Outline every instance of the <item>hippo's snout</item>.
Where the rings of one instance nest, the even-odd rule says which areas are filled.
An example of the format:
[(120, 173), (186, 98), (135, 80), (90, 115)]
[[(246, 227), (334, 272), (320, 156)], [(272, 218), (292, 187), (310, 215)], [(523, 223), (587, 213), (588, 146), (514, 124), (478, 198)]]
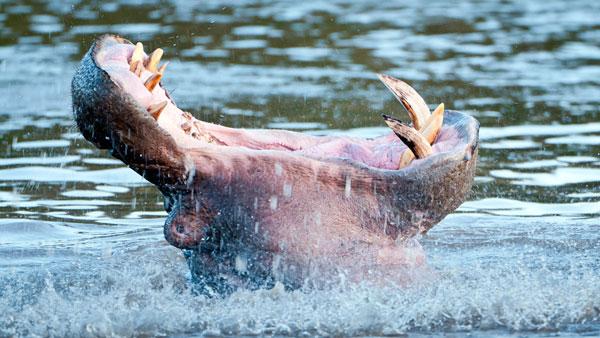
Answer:
[(419, 250), (406, 250), (406, 240), (419, 233), (425, 233), (464, 201), (471, 189), (477, 160), (479, 123), (473, 118), (462, 113), (445, 109), (442, 103), (432, 113), (422, 97), (406, 83), (385, 75), (379, 77), (405, 107), (413, 123), (409, 125), (393, 117), (385, 116), (385, 121), (394, 132), (371, 139), (347, 136), (318, 136), (282, 130), (252, 130), (231, 128), (201, 121), (177, 107), (160, 82), (165, 74), (165, 65), (160, 65), (162, 49), (146, 55), (141, 43), (134, 45), (122, 38), (107, 35), (98, 39), (84, 58), (72, 82), (73, 110), (77, 124), (85, 138), (100, 148), (106, 149), (160, 189), (166, 199), (165, 208), (170, 212), (163, 229), (166, 240), (175, 247), (188, 250), (193, 274), (205, 276), (238, 275), (267, 281), (321, 279), (338, 274), (349, 274), (361, 281), (368, 266), (387, 271), (393, 266), (421, 265), (425, 258)]

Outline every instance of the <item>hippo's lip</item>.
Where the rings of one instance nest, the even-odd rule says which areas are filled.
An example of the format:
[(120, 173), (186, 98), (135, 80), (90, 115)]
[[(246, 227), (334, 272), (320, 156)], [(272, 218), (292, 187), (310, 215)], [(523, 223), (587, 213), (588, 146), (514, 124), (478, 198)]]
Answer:
[[(250, 211), (257, 203), (251, 185), (258, 191), (278, 191), (275, 197), (286, 198), (286, 182), (275, 182), (287, 169), (317, 185), (321, 184), (329, 190), (340, 193), (353, 205), (362, 205), (384, 223), (382, 230), (373, 225), (371, 230), (396, 238), (426, 231), (463, 201), (472, 183), (477, 151), (478, 121), (460, 112), (444, 111), (441, 130), (435, 132), (428, 150), (423, 150), (426, 157), (413, 161), (406, 167), (397, 169), (406, 154), (411, 153), (393, 133), (372, 140), (344, 137), (319, 137), (283, 131), (253, 131), (229, 128), (200, 121), (178, 108), (159, 82), (166, 69), (156, 61), (161, 51), (148, 55), (123, 38), (107, 35), (98, 39), (84, 58), (73, 80), (72, 89), (74, 115), (84, 137), (101, 148), (110, 149), (111, 153), (158, 187), (168, 197), (178, 198), (179, 202), (167, 206), (168, 211), (180, 207), (187, 210), (198, 194), (220, 184), (239, 187), (237, 198)], [(186, 233), (171, 233), (179, 228), (168, 220), (165, 230), (171, 244), (183, 248), (194, 248), (204, 233), (203, 227), (214, 221), (214, 215), (201, 222), (195, 219), (197, 212), (187, 221), (198, 225), (186, 228)], [(417, 101), (408, 103), (416, 129), (425, 122), (427, 107)], [(267, 198), (264, 209), (273, 209), (269, 216), (251, 214), (250, 218), (266, 217), (270, 221), (286, 221), (272, 216), (278, 208), (278, 198)], [(212, 195), (201, 197), (216, 205), (206, 208), (213, 211), (222, 209), (225, 197)], [(239, 169), (256, 160), (272, 167), (257, 167), (257, 172)], [(306, 202), (323, 197), (323, 192), (306, 190)], [(270, 182), (263, 180), (266, 171), (275, 181)], [(406, 191), (397, 191), (393, 187), (401, 187)], [(394, 119), (387, 122), (393, 127)]]

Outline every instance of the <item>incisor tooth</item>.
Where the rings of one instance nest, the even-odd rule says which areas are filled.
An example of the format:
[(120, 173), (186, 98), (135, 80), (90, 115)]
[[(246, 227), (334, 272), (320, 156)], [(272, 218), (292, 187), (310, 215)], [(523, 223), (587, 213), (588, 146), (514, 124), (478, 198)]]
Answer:
[(144, 85), (151, 93), (153, 90), (160, 81), (162, 77), (162, 74), (160, 73), (155, 73), (149, 77), (144, 83)]
[[(419, 131), (431, 145), (436, 139), (443, 124), (444, 109), (444, 105), (442, 102), (434, 111), (430, 117), (427, 121), (425, 127)], [(399, 167), (402, 168), (406, 166), (415, 158), (413, 152), (405, 151), (402, 155), (399, 163)]]
[(426, 122), (425, 127), (419, 130), (428, 141), (432, 145), (441, 129), (443, 123), (444, 109), (444, 103), (441, 103), (433, 112), (432, 114)]
[(431, 146), (427, 141), (423, 135), (415, 129), (395, 118), (387, 115), (382, 115), (386, 123), (409, 149), (413, 152), (417, 159), (424, 158), (432, 154), (433, 150)]
[(156, 120), (158, 120), (159, 117), (162, 112), (167, 105), (168, 103), (168, 101), (164, 101), (162, 102), (150, 105), (147, 110), (152, 117)]
[(141, 42), (138, 42), (136, 45), (131, 57), (130, 64), (132, 64), (138, 61), (143, 61), (143, 55), (144, 51), (143, 50), (143, 46)]
[(137, 61), (136, 64), (136, 69), (134, 71), (135, 75), (139, 77), (141, 77), (142, 73), (144, 69), (143, 62), (141, 61)]
[(156, 72), (157, 70), (158, 65), (162, 56), (163, 56), (163, 51), (161, 48), (157, 48), (157, 49), (153, 51), (149, 58), (147, 69), (152, 72)]
[(399, 169), (406, 167), (411, 162), (413, 161), (415, 157), (412, 151), (404, 151), (401, 156), (399, 162)]
[(132, 62), (129, 69), (131, 72), (135, 72), (138, 67), (138, 66), (140, 62), (141, 61), (135, 61), (137, 62)]

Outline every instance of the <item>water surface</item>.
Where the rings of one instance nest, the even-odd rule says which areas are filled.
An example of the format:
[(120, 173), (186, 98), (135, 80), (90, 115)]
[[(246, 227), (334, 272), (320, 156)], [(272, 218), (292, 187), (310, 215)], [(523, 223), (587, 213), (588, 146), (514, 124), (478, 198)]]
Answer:
[[(104, 336), (209, 334), (214, 335), (389, 335), (410, 334), (542, 335), (600, 335), (600, 16), (600, 3), (593, 1), (433, 1), (395, 4), (375, 1), (221, 1), (198, 5), (188, 1), (151, 2), (17, 1), (0, 1), (0, 314), (0, 335)], [(97, 34), (117, 32), (150, 48), (162, 47), (171, 62), (164, 82), (180, 107), (207, 121), (248, 128), (283, 128), (319, 134), (341, 133), (371, 137), (387, 132), (379, 115), (386, 112), (407, 119), (404, 112), (374, 74), (381, 71), (409, 81), (433, 107), (443, 101), (447, 107), (468, 112), (481, 122), (481, 151), (475, 187), (470, 200), (421, 239), (433, 271), (407, 287), (385, 288), (343, 284), (331, 290), (237, 292), (225, 300), (192, 295), (183, 254), (163, 240), (162, 226), (165, 215), (158, 191), (110, 156), (84, 141), (75, 127), (70, 108), (70, 80), (78, 62)]]

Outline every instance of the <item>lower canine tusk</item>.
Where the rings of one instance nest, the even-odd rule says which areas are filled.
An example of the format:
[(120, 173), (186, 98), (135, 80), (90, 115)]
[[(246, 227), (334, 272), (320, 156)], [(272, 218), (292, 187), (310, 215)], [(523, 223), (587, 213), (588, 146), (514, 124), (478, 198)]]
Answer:
[(406, 83), (393, 77), (383, 74), (378, 74), (379, 78), (394, 95), (398, 101), (400, 101), (409, 114), (414, 126), (417, 130), (421, 130), (425, 125), (431, 114), (427, 105), (422, 97), (410, 86)]
[(412, 151), (416, 158), (421, 159), (433, 154), (433, 150), (431, 146), (423, 135), (415, 129), (395, 118), (387, 115), (382, 115), (386, 123), (409, 149)]

